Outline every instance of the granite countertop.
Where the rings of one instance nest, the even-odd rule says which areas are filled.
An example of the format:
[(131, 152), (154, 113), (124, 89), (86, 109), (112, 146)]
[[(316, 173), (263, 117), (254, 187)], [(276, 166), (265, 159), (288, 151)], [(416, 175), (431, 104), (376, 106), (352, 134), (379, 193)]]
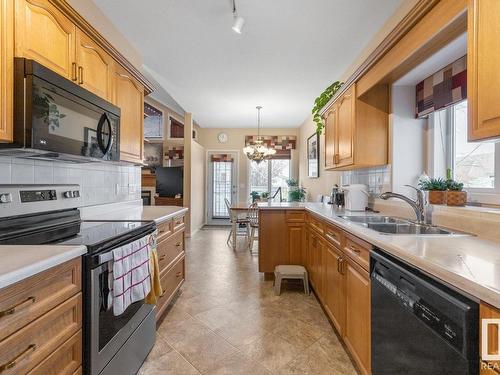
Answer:
[(187, 208), (175, 206), (139, 206), (137, 207), (130, 207), (126, 209), (120, 209), (104, 213), (91, 215), (85, 215), (81, 218), (84, 220), (102, 220), (109, 221), (107, 220), (134, 221), (154, 221), (159, 223), (177, 216), (181, 214), (185, 214), (188, 210)]
[(0, 245), (0, 289), (8, 286), (22, 280), (85, 254), (87, 250), (85, 246), (36, 245), (30, 245), (26, 246), (14, 245)]
[[(264, 209), (304, 209), (321, 217), (358, 237), (363, 239), (390, 254), (442, 281), (500, 309), (500, 244), (472, 236), (436, 236), (394, 235), (381, 234), (375, 231), (340, 218), (347, 212), (322, 203), (291, 203), (273, 204), (264, 203), (258, 207)], [(375, 215), (372, 213), (348, 212), (349, 215)]]

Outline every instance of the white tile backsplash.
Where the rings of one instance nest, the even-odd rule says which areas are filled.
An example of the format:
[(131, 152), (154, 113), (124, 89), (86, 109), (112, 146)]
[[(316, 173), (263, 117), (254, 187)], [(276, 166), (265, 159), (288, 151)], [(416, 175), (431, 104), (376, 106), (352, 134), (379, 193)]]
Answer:
[(83, 200), (82, 207), (86, 206), (133, 201), (141, 198), (141, 168), (137, 166), (108, 164), (104, 163), (93, 163), (79, 164), (20, 159), (21, 158), (0, 157), (0, 184), (80, 184)]
[(390, 190), (391, 176), (391, 171), (390, 166), (384, 166), (380, 167), (377, 167), (347, 171), (343, 172), (341, 176), (341, 185), (356, 184), (364, 184), (368, 186), (368, 190), (373, 196), (377, 196), (385, 191)]

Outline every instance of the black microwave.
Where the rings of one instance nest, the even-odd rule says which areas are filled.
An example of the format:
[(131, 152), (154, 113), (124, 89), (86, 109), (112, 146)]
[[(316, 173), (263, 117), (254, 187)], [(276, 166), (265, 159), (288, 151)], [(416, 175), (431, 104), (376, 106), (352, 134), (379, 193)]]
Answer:
[(112, 161), (117, 161), (121, 158), (119, 154), (120, 126), (120, 109), (107, 101), (34, 61), (17, 57), (15, 61), (14, 88), (14, 126), (13, 143), (0, 145), (3, 148), (16, 149), (18, 156), (47, 159), (54, 159), (81, 162), (101, 160)]

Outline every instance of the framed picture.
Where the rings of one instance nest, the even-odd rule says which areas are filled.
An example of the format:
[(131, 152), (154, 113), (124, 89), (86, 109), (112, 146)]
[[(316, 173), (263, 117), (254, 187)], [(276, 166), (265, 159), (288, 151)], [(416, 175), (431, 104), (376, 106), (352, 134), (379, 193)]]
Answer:
[(308, 178), (319, 178), (319, 137), (317, 132), (308, 138), (307, 143), (307, 149), (308, 171)]

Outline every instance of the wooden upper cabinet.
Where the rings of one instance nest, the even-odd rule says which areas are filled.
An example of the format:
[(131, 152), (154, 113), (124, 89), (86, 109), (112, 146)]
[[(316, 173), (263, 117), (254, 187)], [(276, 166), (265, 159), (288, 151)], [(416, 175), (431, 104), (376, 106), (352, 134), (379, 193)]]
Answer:
[(500, 100), (500, 93), (498, 89), (500, 85), (500, 71), (498, 67), (500, 63), (500, 48), (498, 48), (498, 35), (500, 31), (500, 2), (496, 0), (469, 0), (468, 7), (468, 55), (467, 59), (468, 83), (468, 136), (470, 141), (476, 141), (500, 137), (500, 108), (498, 104)]
[(379, 85), (372, 89), (361, 97), (356, 97), (356, 85), (354, 84), (338, 97), (332, 105), (323, 114), (326, 126), (325, 133), (325, 165), (327, 169), (346, 170), (384, 165), (388, 163), (388, 122), (389, 100), (389, 90), (387, 85)]
[(344, 167), (353, 164), (353, 152), (354, 142), (353, 135), (355, 128), (355, 120), (354, 116), (355, 106), (355, 93), (354, 86), (351, 86), (340, 98), (338, 101), (338, 116), (336, 137), (337, 153), (334, 158), (335, 160), (336, 167)]
[(0, 0), (0, 142), (12, 142), (13, 132), (13, 61), (14, 39), (14, 10), (12, 0)]
[(144, 95), (144, 89), (141, 84), (134, 79), (125, 69), (117, 65), (114, 75), (114, 88), (113, 103), (121, 109), (120, 126), (120, 150), (121, 160), (142, 163), (143, 157), (144, 129), (143, 131)]
[(323, 117), (325, 128), (325, 168), (331, 168), (335, 167), (334, 159), (336, 152), (335, 136), (337, 117), (337, 105), (335, 102), (326, 112)]
[(15, 54), (18, 56), (33, 59), (50, 69), (69, 79), (76, 80), (76, 67), (74, 59), (75, 53), (76, 26), (62, 13), (57, 9), (47, 0), (16, 0), (15, 19)]
[(76, 72), (78, 84), (90, 91), (103, 98), (110, 101), (112, 100), (112, 86), (114, 62), (111, 56), (95, 43), (92, 39), (79, 29), (76, 30), (76, 63), (78, 67)]

